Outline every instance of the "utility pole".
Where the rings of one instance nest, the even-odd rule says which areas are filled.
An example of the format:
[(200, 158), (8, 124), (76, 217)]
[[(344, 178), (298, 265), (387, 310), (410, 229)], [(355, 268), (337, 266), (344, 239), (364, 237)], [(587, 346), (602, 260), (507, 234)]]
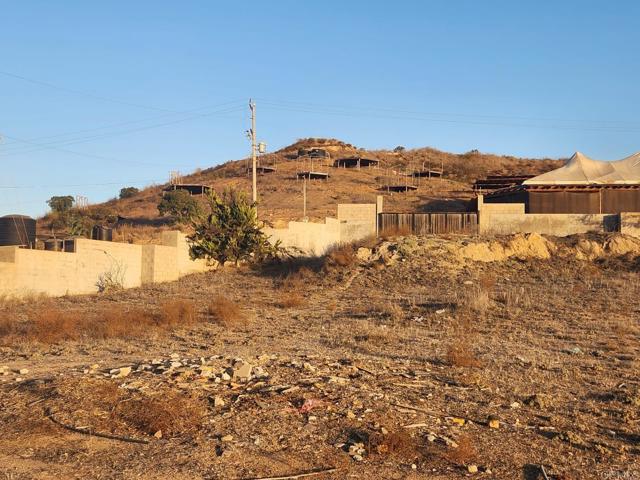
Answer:
[(254, 204), (258, 201), (257, 192), (257, 156), (256, 133), (256, 105), (250, 98), (249, 102), (249, 106), (251, 113), (251, 126), (250, 135), (251, 139), (252, 161), (252, 200)]
[(306, 181), (307, 183), (306, 176), (303, 180), (303, 221), (307, 221), (308, 220), (307, 215), (307, 202)]

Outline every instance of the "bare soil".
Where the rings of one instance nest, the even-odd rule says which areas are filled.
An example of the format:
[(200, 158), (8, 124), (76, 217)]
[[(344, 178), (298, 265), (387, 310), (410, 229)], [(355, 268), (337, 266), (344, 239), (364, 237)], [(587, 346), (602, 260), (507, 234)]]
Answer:
[[(238, 479), (284, 477), (312, 472), (317, 479), (369, 478), (373, 479), (462, 478), (549, 479), (640, 479), (639, 261), (631, 254), (586, 259), (576, 255), (551, 255), (548, 259), (525, 253), (479, 262), (455, 253), (479, 241), (472, 238), (406, 238), (387, 241), (382, 255), (363, 250), (343, 261), (319, 261), (257, 269), (242, 267), (186, 277), (177, 282), (100, 295), (3, 303), (0, 311), (3, 321), (24, 326), (46, 309), (92, 318), (109, 310), (161, 312), (166, 301), (179, 300), (187, 312), (193, 304), (198, 321), (169, 330), (151, 327), (143, 334), (132, 326), (132, 337), (98, 339), (88, 332), (78, 339), (41, 344), (14, 333), (1, 336), (0, 370), (0, 479), (101, 478)], [(247, 321), (217, 321), (231, 311)], [(220, 297), (239, 305), (242, 312), (221, 305)], [(252, 377), (239, 375), (248, 362)], [(569, 250), (578, 240), (566, 240)]]

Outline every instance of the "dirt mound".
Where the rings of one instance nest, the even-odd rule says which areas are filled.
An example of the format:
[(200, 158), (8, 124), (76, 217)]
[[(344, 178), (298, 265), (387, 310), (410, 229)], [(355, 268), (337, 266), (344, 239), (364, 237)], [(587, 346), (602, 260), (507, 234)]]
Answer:
[(525, 259), (529, 258), (548, 259), (557, 251), (556, 244), (533, 232), (532, 234), (518, 234), (513, 236), (505, 243), (500, 241), (482, 242), (467, 245), (459, 249), (456, 253), (459, 258), (483, 262), (503, 261), (509, 258)]
[(621, 256), (629, 254), (636, 255), (640, 255), (640, 239), (621, 234), (619, 235), (615, 235), (609, 238), (605, 243), (604, 248), (610, 255)]

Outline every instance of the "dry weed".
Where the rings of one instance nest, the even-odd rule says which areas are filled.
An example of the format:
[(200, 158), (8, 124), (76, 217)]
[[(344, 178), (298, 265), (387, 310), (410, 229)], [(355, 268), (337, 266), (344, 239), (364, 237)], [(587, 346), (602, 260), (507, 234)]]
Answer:
[(474, 462), (478, 459), (478, 454), (473, 442), (469, 436), (467, 435), (460, 437), (457, 441), (458, 447), (449, 449), (446, 454), (446, 458), (451, 462), (457, 465), (463, 466)]
[(449, 345), (447, 351), (447, 360), (450, 365), (461, 367), (479, 367), (483, 364), (476, 358), (473, 350), (473, 346), (476, 342), (476, 332), (468, 317), (463, 316), (458, 318), (452, 332)]
[(450, 365), (461, 367), (480, 367), (481, 363), (475, 356), (471, 346), (463, 339), (455, 338), (449, 346), (447, 352), (447, 360)]
[(350, 267), (356, 264), (358, 260), (353, 245), (351, 244), (344, 244), (333, 248), (329, 251), (325, 257), (324, 268), (326, 270), (335, 267)]
[(210, 303), (208, 307), (208, 312), (214, 322), (227, 327), (232, 327), (244, 324), (247, 322), (246, 316), (240, 307), (232, 301), (220, 295), (214, 298)]
[(112, 415), (140, 431), (150, 435), (160, 432), (164, 438), (174, 436), (196, 429), (201, 423), (207, 412), (205, 407), (201, 401), (177, 392), (165, 391), (155, 396), (135, 398), (128, 401), (119, 402), (115, 407)]
[(29, 340), (44, 343), (55, 343), (65, 340), (77, 340), (82, 335), (83, 325), (82, 319), (79, 313), (75, 312), (63, 312), (56, 309), (38, 310), (26, 326), (25, 333), (25, 337)]
[(174, 299), (162, 303), (160, 307), (161, 309), (161, 320), (163, 324), (167, 326), (186, 325), (191, 325), (197, 322), (197, 311), (194, 302), (184, 299)]
[(375, 433), (369, 437), (369, 452), (374, 452), (381, 455), (392, 455), (410, 461), (414, 460), (421, 455), (418, 443), (406, 430), (395, 431), (397, 432), (392, 431), (385, 435)]
[(384, 240), (389, 240), (395, 237), (402, 237), (412, 235), (412, 230), (410, 226), (404, 225), (397, 225), (399, 226), (388, 227), (384, 229), (379, 232), (379, 236)]
[(282, 294), (277, 302), (277, 306), (281, 308), (293, 308), (302, 306), (305, 302), (305, 298), (300, 293), (296, 292), (286, 292)]

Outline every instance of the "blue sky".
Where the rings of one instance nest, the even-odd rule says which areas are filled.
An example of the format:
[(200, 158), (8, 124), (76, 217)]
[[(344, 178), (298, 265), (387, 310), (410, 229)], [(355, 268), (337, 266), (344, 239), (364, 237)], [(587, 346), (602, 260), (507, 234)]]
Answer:
[(640, 150), (639, 30), (640, 2), (540, 1), (251, 1), (238, 2), (196, 1), (0, 1), (0, 163), (0, 213), (43, 214), (50, 195), (86, 195), (92, 203), (115, 196), (122, 186), (166, 182), (170, 170), (188, 171), (247, 156), (249, 145), (244, 133), (248, 125), (247, 98), (257, 99), (258, 136), (273, 150), (306, 136), (336, 137), (366, 148), (381, 148), (429, 146), (458, 153), (476, 148), (486, 152), (524, 156), (567, 156), (577, 149), (595, 158), (616, 159)]

